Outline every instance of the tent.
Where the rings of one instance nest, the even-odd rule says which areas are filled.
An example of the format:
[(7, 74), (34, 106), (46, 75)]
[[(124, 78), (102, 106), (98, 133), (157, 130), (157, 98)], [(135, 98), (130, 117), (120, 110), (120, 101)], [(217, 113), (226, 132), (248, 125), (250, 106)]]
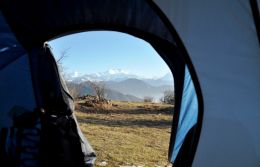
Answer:
[[(28, 0), (23, 1), (4, 0), (0, 2), (0, 110), (0, 132), (0, 159), (16, 166), (37, 166), (41, 162), (40, 166), (85, 166), (93, 164), (95, 153), (82, 134), (73, 115), (73, 102), (60, 77), (53, 56), (45, 42), (55, 38), (76, 32), (98, 30), (110, 30), (124, 32), (143, 39), (150, 43), (165, 61), (172, 71), (175, 81), (175, 105), (169, 153), (169, 160), (177, 167), (209, 167), (236, 167), (260, 167), (260, 77), (259, 0), (238, 0), (228, 1), (224, 0), (212, 1), (199, 0), (195, 1), (189, 0), (96, 0), (59, 1), (43, 0), (36, 1)], [(7, 152), (9, 156), (14, 157), (16, 161), (8, 161)], [(63, 125), (55, 130), (57, 121)], [(34, 149), (24, 151), (27, 145)], [(61, 132), (61, 136), (57, 136), (57, 131)], [(47, 140), (50, 135), (54, 140)], [(38, 153), (37, 157), (30, 156)], [(68, 138), (64, 139), (64, 133)], [(12, 148), (24, 148), (18, 150)]]

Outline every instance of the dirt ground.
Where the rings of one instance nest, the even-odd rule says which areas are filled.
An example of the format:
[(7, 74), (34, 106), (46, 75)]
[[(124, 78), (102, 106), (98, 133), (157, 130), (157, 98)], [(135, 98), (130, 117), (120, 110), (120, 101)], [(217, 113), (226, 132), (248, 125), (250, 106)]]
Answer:
[(82, 130), (96, 152), (97, 156), (96, 167), (103, 166), (109, 167), (126, 166), (147, 167), (164, 166), (168, 163), (167, 159), (173, 112), (173, 105), (153, 103), (147, 103), (121, 102), (113, 101), (108, 104), (102, 105), (98, 105), (94, 107), (84, 107), (84, 101), (79, 101), (76, 105), (76, 114)]

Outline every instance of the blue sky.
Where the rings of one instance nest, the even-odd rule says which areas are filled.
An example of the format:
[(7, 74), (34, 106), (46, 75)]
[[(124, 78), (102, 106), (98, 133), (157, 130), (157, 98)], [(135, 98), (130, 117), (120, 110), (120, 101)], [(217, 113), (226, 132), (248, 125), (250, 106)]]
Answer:
[(62, 37), (48, 42), (51, 45), (53, 53), (55, 57), (60, 57), (62, 50), (67, 49), (67, 57), (63, 61), (63, 65), (65, 66), (66, 72), (71, 73), (77, 72), (86, 74), (102, 72), (106, 71), (110, 69), (120, 69), (128, 72), (134, 74), (144, 76), (149, 78), (154, 77), (159, 77), (164, 75), (170, 71), (168, 67), (162, 59), (152, 47), (149, 43), (140, 39), (127, 34), (123, 33), (108, 31), (94, 31), (90, 32), (84, 32)]

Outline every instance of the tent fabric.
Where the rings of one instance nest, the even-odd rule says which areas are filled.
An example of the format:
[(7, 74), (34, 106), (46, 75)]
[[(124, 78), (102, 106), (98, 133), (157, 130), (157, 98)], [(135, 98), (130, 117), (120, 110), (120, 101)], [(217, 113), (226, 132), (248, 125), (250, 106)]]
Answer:
[(173, 150), (172, 156), (170, 160), (172, 162), (174, 162), (177, 156), (186, 136), (192, 127), (197, 123), (198, 115), (198, 101), (193, 82), (192, 81), (187, 65), (185, 68), (185, 72), (184, 85), (182, 102), (181, 107), (176, 135), (175, 144)]
[[(35, 85), (35, 89), (38, 93), (38, 99), (39, 106), (48, 112), (46, 119), (49, 120), (45, 125), (43, 124), (42, 130), (45, 135), (46, 136), (42, 139), (46, 141), (43, 145), (47, 148), (42, 148), (43, 156), (41, 162), (46, 166), (50, 167), (61, 166), (67, 165), (68, 167), (73, 166), (92, 166), (96, 158), (95, 152), (90, 145), (87, 140), (83, 135), (80, 129), (76, 119), (73, 113), (74, 107), (73, 100), (71, 96), (67, 93), (66, 85), (62, 84), (62, 80), (61, 76), (58, 71), (57, 65), (55, 60), (48, 45), (44, 45), (43, 47), (35, 49), (34, 51), (30, 53), (32, 65), (32, 75)], [(64, 145), (60, 144), (62, 143), (67, 143)], [(68, 130), (65, 133), (64, 130)], [(65, 152), (61, 152), (62, 149)], [(61, 140), (60, 142), (56, 140)], [(48, 138), (52, 137), (52, 139)]]
[(0, 62), (0, 69), (3, 68), (10, 63), (18, 58), (22, 55), (26, 53), (24, 49), (20, 46), (19, 47), (19, 43), (10, 29), (10, 28), (6, 22), (1, 12), (0, 13), (0, 42), (0, 53), (1, 57)]
[[(112, 4), (110, 0), (86, 0), (58, 2), (50, 0), (43, 1), (29, 1), (30, 5), (21, 1), (2, 1), (2, 11), (7, 19), (9, 24), (12, 28), (17, 37), (23, 46), (30, 48), (34, 46), (42, 46), (42, 43), (51, 39), (57, 37), (70, 33), (82, 31), (103, 29), (110, 30), (108, 29), (123, 31), (129, 31), (133, 35), (141, 30), (143, 34), (151, 34), (172, 42), (174, 41), (168, 29), (159, 17), (146, 1), (142, 0), (114, 0)], [(32, 31), (33, 29), (37, 29), (37, 31)], [(19, 15), (15, 14), (19, 12)]]
[[(3, 164), (9, 164), (9, 166), (16, 165), (18, 157), (21, 165), (30, 166), (38, 166), (38, 162), (34, 157), (39, 151), (40, 134), (39, 133), (40, 124), (39, 119), (34, 128), (23, 128), (23, 130), (18, 129), (14, 124), (15, 124), (14, 120), (18, 117), (25, 112), (32, 112), (36, 106), (36, 104), (32, 82), (30, 70), (29, 56), (16, 39), (14, 35), (6, 23), (3, 17), (0, 12), (0, 82), (0, 90), (1, 94), (0, 107), (1, 114), (0, 119), (0, 130), (5, 129), (6, 133), (5, 142), (1, 144), (1, 148), (3, 148), (7, 154), (6, 157), (0, 157)], [(19, 148), (23, 149), (18, 156), (17, 149)], [(21, 139), (20, 136), (27, 136)], [(12, 157), (12, 159), (8, 158)]]
[(251, 9), (249, 1), (227, 1), (223, 0), (217, 1), (207, 1), (175, 0), (170, 2), (162, 1), (155, 1), (165, 13), (175, 27), (178, 33), (183, 41), (192, 61), (201, 85), (204, 104), (204, 114), (201, 135), (193, 164), (194, 167), (209, 166), (260, 166), (260, 135), (259, 131), (260, 123), (260, 115), (259, 111), (260, 105), (259, 101), (260, 97), (260, 65), (260, 50)]
[[(150, 1), (146, 0), (116, 0), (112, 3), (108, 0), (50, 1), (18, 1), (6, 0), (0, 2), (0, 9), (4, 17), (0, 17), (1, 21), (5, 19), (12, 30), (13, 34), (6, 28), (7, 24), (0, 22), (0, 45), (0, 60), (0, 76), (1, 81), (5, 81), (0, 88), (2, 92), (9, 88), (6, 83), (10, 85), (19, 82), (20, 86), (19, 90), (13, 90), (12, 98), (21, 96), (21, 88), (30, 94), (21, 105), (32, 107), (35, 102), (43, 97), (35, 92), (37, 96), (33, 98), (32, 87), (39, 85), (36, 75), (33, 71), (31, 79), (28, 71), (15, 71), (16, 65), (28, 67), (28, 56), (31, 60), (32, 69), (37, 69), (37, 63), (43, 43), (50, 39), (74, 32), (96, 30), (112, 30), (125, 32), (143, 39), (151, 43), (157, 51), (163, 50), (165, 46), (169, 44), (174, 51), (168, 52), (176, 54), (167, 54), (163, 51), (161, 55), (173, 71), (182, 73), (177, 79), (178, 90), (176, 96), (175, 116), (173, 122), (173, 130), (179, 130), (172, 134), (170, 146), (170, 157), (175, 162), (192, 161), (183, 166), (203, 167), (214, 166), (228, 167), (232, 166), (241, 167), (247, 166), (256, 167), (260, 166), (260, 114), (259, 110), (260, 88), (260, 50), (255, 22), (249, 0), (224, 1), (182, 0), (163, 1), (159, 0)], [(187, 127), (186, 122), (190, 117), (185, 114), (194, 113), (186, 109), (186, 99), (190, 99), (197, 106), (194, 91), (196, 92), (198, 107), (198, 116), (197, 121), (195, 125), (196, 113)], [(194, 87), (183, 79), (183, 65), (179, 66), (175, 60), (186, 63)], [(191, 149), (192, 158), (179, 157), (191, 134), (187, 149)], [(69, 105), (70, 101), (60, 86), (60, 81), (56, 80), (62, 96), (62, 104)], [(10, 73), (28, 77), (10, 78), (6, 75)], [(185, 96), (185, 90), (191, 89), (190, 96)], [(181, 130), (187, 134), (185, 138), (180, 134)], [(180, 162), (175, 166), (182, 166)], [(19, 46), (23, 45), (25, 51)], [(9, 105), (9, 101), (3, 106)], [(7, 108), (2, 110), (6, 112)], [(193, 131), (195, 126), (197, 130)]]
[[(19, 12), (20, 10), (24, 11), (28, 11), (30, 10), (25, 10), (28, 6), (24, 3), (13, 5), (9, 2), (7, 3), (3, 3), (3, 12), (8, 21), (19, 40), (26, 49), (29, 50), (34, 47), (39, 47), (45, 41), (58, 36), (63, 35), (69, 32), (106, 29), (107, 30), (114, 30), (128, 33), (137, 37), (142, 38), (150, 43), (154, 44), (153, 46), (158, 50), (165, 43), (170, 43), (171, 47), (171, 50), (178, 50), (174, 40), (174, 36), (165, 22), (157, 13), (153, 4), (148, 1), (141, 1), (114, 1), (113, 4), (108, 1), (90, 1), (86, 2), (78, 1), (77, 3), (69, 2), (58, 4), (46, 1), (37, 2), (37, 4), (32, 3), (37, 10), (37, 6), (41, 6), (41, 10), (33, 11), (35, 17), (31, 17), (31, 13), (23, 12)], [(175, 71), (175, 77), (180, 70), (179, 68), (171, 67), (171, 64), (177, 64), (174, 59), (178, 61), (183, 61), (182, 58), (169, 58), (169, 55), (163, 57), (167, 64), (170, 64), (171, 69)], [(181, 102), (180, 100), (176, 100), (175, 109), (175, 113), (177, 113)], [(182, 88), (178, 87), (176, 92), (176, 96), (181, 97), (182, 92)], [(19, 16), (9, 11), (13, 8), (21, 14)], [(180, 57), (180, 51), (175, 51), (173, 57)], [(34, 28), (37, 28), (37, 32), (27, 31)], [(16, 17), (20, 17), (24, 18), (22, 22)], [(172, 137), (171, 145), (174, 144), (174, 137)], [(171, 155), (173, 147), (171, 146), (169, 153)], [(49, 13), (43, 12), (46, 7)], [(16, 7), (20, 5), (20, 9)], [(92, 10), (100, 8), (100, 10)], [(42, 23), (38, 21), (42, 19)], [(175, 118), (175, 122), (179, 122)], [(180, 84), (175, 84), (181, 86)]]
[(88, 140), (84, 135), (80, 129), (79, 125), (76, 118), (74, 114), (73, 115), (73, 116), (77, 124), (77, 127), (81, 141), (81, 145), (82, 149), (84, 155), (88, 155), (84, 157), (84, 160), (85, 164), (94, 164), (96, 160), (95, 150), (92, 147), (88, 141)]
[[(20, 46), (14, 35), (11, 31), (1, 13), (0, 14), (0, 81), (1, 79), (0, 86), (0, 90), (2, 97), (4, 94), (4, 98), (1, 98), (0, 103), (0, 109), (1, 113), (0, 122), (0, 128), (6, 127), (10, 127), (12, 124), (12, 119), (10, 111), (15, 106), (22, 106), (32, 111), (36, 106), (35, 102), (34, 91), (33, 92), (31, 77), (30, 72), (28, 55), (24, 49)], [(28, 95), (24, 98), (24, 94)]]
[(250, 2), (252, 13), (254, 19), (256, 30), (258, 36), (259, 44), (260, 46), (260, 11), (259, 13), (260, 9), (260, 4), (256, 1), (258, 0), (250, 0)]
[[(1, 154), (0, 160), (5, 164), (11, 167), (22, 166), (20, 167), (32, 166), (34, 167), (39, 166), (39, 159), (38, 159), (41, 148), (39, 148), (42, 139), (40, 139), (42, 129), (41, 128), (41, 122), (38, 120), (33, 127), (16, 127), (15, 119), (26, 113), (32, 113), (39, 104), (39, 98), (35, 96), (38, 93), (35, 93), (32, 76), (30, 55), (19, 43), (7, 24), (3, 16), (0, 13), (0, 80), (0, 90), (1, 94), (0, 107), (1, 114), (0, 119), (0, 131), (3, 135), (4, 141), (1, 140), (0, 150)], [(80, 136), (80, 140), (79, 140), (82, 151), (85, 155), (84, 163), (88, 166), (94, 163), (95, 157), (94, 151), (88, 142), (82, 134), (79, 128), (76, 128)], [(72, 100), (69, 101), (69, 106), (71, 106)], [(3, 158), (1, 153), (4, 152), (5, 156)], [(28, 122), (32, 120), (24, 120)], [(5, 134), (2, 132), (5, 131)]]
[(12, 113), (12, 109), (16, 106), (21, 106), (27, 109), (28, 110), (33, 111), (33, 110), (36, 106), (30, 73), (28, 58), (28, 55), (23, 55), (18, 59), (14, 62), (10, 64), (6, 67), (0, 71), (0, 80), (5, 82), (0, 82), (0, 90), (2, 98), (1, 97), (0, 106), (1, 115), (0, 120), (0, 128), (7, 127), (9, 127), (13, 125), (12, 119), (13, 119), (15, 113)]

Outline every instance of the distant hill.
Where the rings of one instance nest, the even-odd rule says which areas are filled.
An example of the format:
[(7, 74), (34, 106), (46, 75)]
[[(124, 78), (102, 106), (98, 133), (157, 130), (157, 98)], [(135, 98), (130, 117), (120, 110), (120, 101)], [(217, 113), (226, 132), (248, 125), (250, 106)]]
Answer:
[[(167, 90), (174, 90), (174, 83), (172, 74), (168, 73), (161, 77), (153, 78), (146, 78), (142, 77), (132, 74), (130, 74), (122, 70), (116, 69), (113, 70), (109, 70), (105, 72), (93, 74), (81, 74), (75, 73), (66, 75), (65, 78), (68, 83), (77, 85), (78, 84), (82, 84), (92, 81), (99, 82), (103, 82), (105, 85), (107, 93), (107, 98), (112, 100), (131, 101), (140, 101), (146, 96), (151, 96), (157, 101), (163, 96), (163, 92)], [(94, 96), (94, 91), (86, 84), (80, 89), (81, 95), (89, 94)]]
[(136, 102), (140, 102), (144, 100), (142, 99), (132, 95), (126, 94), (121, 93), (117, 91), (109, 89), (106, 89), (105, 98), (110, 100), (125, 101)]
[[(138, 102), (142, 101), (143, 100), (135, 96), (127, 94), (124, 94), (115, 90), (112, 90), (108, 88), (106, 88), (105, 91), (105, 98), (109, 100), (125, 101)], [(79, 84), (78, 83), (68, 82), (67, 85), (69, 85), (70, 88), (77, 88), (80, 93), (79, 92), (79, 96), (87, 95), (96, 95), (94, 90), (86, 83), (88, 82)]]
[(110, 90), (115, 90), (122, 93), (136, 96), (137, 97), (143, 99), (144, 96), (150, 96), (156, 99), (158, 99), (163, 96), (163, 92), (167, 90), (173, 90), (173, 87), (169, 85), (159, 86), (154, 86), (150, 85), (144, 81), (137, 79), (133, 78), (118, 82), (113, 81), (105, 82), (107, 88), (112, 89)]
[(170, 73), (168, 73), (163, 76), (159, 78), (149, 79), (141, 79), (150, 85), (158, 87), (159, 86), (167, 86), (172, 85), (174, 84), (173, 75)]
[(111, 69), (109, 70), (104, 72), (91, 74), (81, 74), (77, 72), (71, 73), (65, 75), (65, 80), (70, 82), (79, 83), (85, 82), (88, 81), (105, 81), (103, 82), (112, 81), (118, 82), (123, 81), (129, 79), (136, 79), (144, 81), (148, 84), (154, 86), (173, 85), (173, 77), (171, 73), (170, 72), (161, 77), (153, 78), (146, 78), (142, 76), (134, 75), (136, 74), (127, 73), (126, 71), (118, 69)]

